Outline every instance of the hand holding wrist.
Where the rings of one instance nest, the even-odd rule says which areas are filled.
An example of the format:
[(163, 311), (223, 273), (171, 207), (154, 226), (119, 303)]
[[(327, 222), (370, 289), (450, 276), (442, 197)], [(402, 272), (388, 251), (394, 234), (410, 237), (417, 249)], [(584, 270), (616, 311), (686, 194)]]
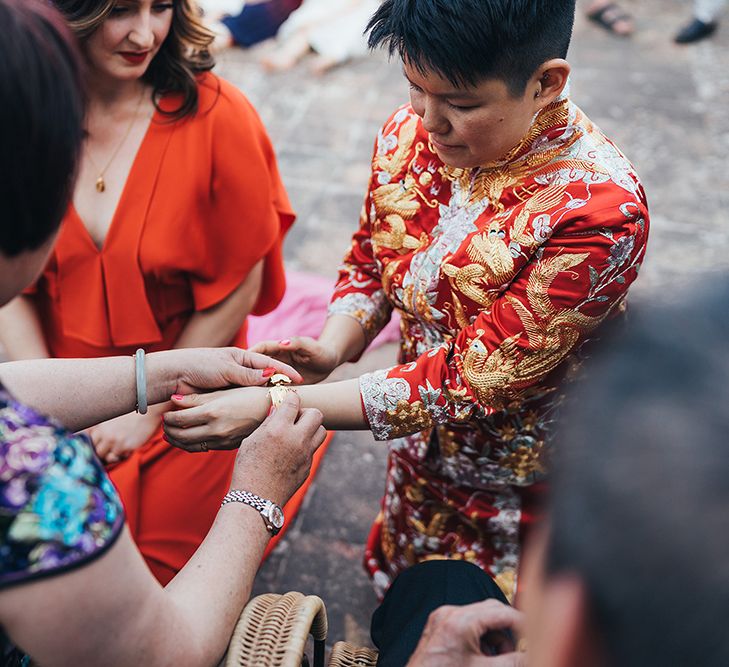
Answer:
[(283, 506), (308, 476), (314, 451), (325, 440), (326, 432), (322, 426), (322, 413), (312, 409), (301, 409), (299, 397), (293, 393), (289, 393), (283, 403), (265, 420), (263, 424), (242, 442), (237, 455), (232, 482), (234, 488), (244, 489)]
[(180, 380), (181, 372), (181, 364), (175, 362), (175, 357), (165, 352), (148, 353), (145, 358), (148, 402), (150, 406), (168, 400), (175, 392)]
[(246, 350), (231, 347), (227, 348), (178, 349), (150, 354), (146, 357), (148, 396), (150, 404), (162, 402), (169, 399), (174, 394), (188, 394), (223, 389), (233, 386), (241, 387), (260, 386), (266, 383), (268, 377), (275, 372), (284, 373), (296, 383), (303, 381), (301, 375), (292, 367), (280, 361)]

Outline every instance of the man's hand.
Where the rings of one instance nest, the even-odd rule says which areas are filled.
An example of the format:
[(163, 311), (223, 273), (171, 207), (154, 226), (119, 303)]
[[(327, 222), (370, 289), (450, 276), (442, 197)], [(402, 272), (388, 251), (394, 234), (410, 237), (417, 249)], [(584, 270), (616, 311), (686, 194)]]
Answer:
[(232, 487), (250, 491), (281, 505), (285, 504), (310, 474), (313, 454), (325, 440), (326, 432), (322, 425), (322, 413), (315, 409), (300, 409), (300, 398), (294, 393), (289, 393), (279, 407), (269, 415), (261, 426), (241, 443), (234, 468)]
[(340, 363), (335, 350), (310, 337), (294, 337), (288, 340), (278, 341), (264, 341), (253, 346), (251, 350), (257, 353), (267, 355), (281, 362), (288, 364), (298, 370), (302, 375), (306, 384), (316, 384), (330, 375)]
[(493, 599), (466, 606), (443, 606), (430, 615), (423, 634), (415, 652), (408, 663), (408, 667), (526, 667), (526, 653), (518, 653), (505, 631), (517, 632), (522, 628), (524, 615), (520, 612)]

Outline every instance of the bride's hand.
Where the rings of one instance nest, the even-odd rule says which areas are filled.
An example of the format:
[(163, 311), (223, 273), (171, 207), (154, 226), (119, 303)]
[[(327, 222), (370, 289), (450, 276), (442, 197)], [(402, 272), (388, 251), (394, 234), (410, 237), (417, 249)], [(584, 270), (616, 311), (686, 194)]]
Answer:
[(173, 396), (172, 401), (177, 410), (164, 414), (165, 438), (170, 444), (190, 452), (200, 452), (206, 449), (217, 450), (228, 450), (238, 448), (242, 440), (258, 428), (265, 419), (270, 407), (270, 402), (267, 389), (262, 387), (248, 387), (205, 394), (192, 394), (184, 396)]
[(303, 376), (305, 384), (316, 384), (327, 377), (341, 364), (336, 350), (329, 346), (324, 345), (315, 339), (308, 337), (294, 337), (286, 340), (261, 342), (250, 348), (251, 352), (265, 355), (294, 367)]
[(294, 383), (300, 383), (302, 378), (293, 368), (281, 362), (251, 351), (233, 347), (226, 348), (179, 349), (153, 353), (147, 356), (148, 376), (151, 369), (160, 368), (162, 377), (174, 377), (175, 393), (187, 394), (208, 390), (215, 390), (233, 386), (264, 385), (273, 373), (283, 373), (290, 377)]

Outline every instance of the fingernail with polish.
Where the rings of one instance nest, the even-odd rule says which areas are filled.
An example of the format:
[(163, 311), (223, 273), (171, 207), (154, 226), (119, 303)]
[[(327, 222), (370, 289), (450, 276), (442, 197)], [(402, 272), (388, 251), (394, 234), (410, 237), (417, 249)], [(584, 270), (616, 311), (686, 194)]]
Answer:
[(173, 400), (180, 401), (184, 399), (184, 395), (179, 394), (175, 394), (171, 396)]
[(273, 406), (271, 406), (268, 412), (268, 416), (270, 416), (274, 413), (275, 409), (275, 407)]
[(275, 374), (276, 369), (272, 367), (268, 367), (263, 370), (262, 375), (263, 378), (268, 378)]
[(285, 339), (280, 341), (280, 344), (284, 346), (287, 346), (291, 344), (291, 342), (289, 339)]

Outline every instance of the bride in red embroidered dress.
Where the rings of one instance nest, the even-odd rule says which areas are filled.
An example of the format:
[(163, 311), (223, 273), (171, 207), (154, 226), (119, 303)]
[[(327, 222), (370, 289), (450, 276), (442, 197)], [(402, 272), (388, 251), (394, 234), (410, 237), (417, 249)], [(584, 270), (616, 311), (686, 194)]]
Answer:
[[(387, 0), (371, 21), (370, 42), (400, 50), (412, 102), (398, 109), (379, 131), (361, 221), (335, 287), (326, 328), (318, 340), (303, 338), (261, 344), (257, 349), (291, 362), (311, 382), (321, 381), (335, 366), (358, 357), (396, 309), (402, 316), (401, 365), (364, 375), (357, 380), (298, 388), (303, 404), (320, 408), (330, 429), (370, 429), (378, 440), (390, 441), (389, 466), (381, 512), (367, 542), (365, 564), (380, 591), (407, 566), (432, 558), (459, 558), (474, 562), (492, 574), (508, 596), (515, 592), (521, 547), (526, 531), (537, 521), (544, 490), (552, 423), (561, 397), (560, 384), (577, 363), (582, 345), (605, 320), (619, 313), (644, 256), (649, 215), (643, 190), (631, 164), (565, 95), (570, 65), (564, 60), (574, 15), (574, 1), (557, 0), (551, 10), (526, 10), (530, 2), (462, 0), (459, 16), (451, 16), (441, 3)], [(266, 392), (255, 387), (178, 401), (182, 411), (165, 415), (167, 434), (183, 448), (201, 440), (223, 444), (232, 432), (239, 438), (244, 417), (268, 410)]]

